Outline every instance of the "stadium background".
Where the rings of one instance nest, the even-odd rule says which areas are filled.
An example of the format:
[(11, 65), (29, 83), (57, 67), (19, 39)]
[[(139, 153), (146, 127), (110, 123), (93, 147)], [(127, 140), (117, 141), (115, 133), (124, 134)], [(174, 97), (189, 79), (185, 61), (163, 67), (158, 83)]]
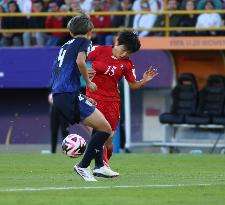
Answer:
[[(207, 77), (211, 74), (220, 74), (224, 75), (225, 67), (224, 55), (225, 41), (223, 35), (210, 37), (206, 36), (190, 37), (176, 36), (168, 37), (173, 26), (169, 24), (170, 16), (166, 9), (170, 1), (157, 1), (161, 5), (161, 9), (153, 11), (152, 15), (160, 15), (163, 9), (167, 23), (160, 30), (165, 31), (165, 36), (150, 36), (141, 38), (142, 44), (143, 45), (141, 51), (131, 57), (136, 65), (137, 78), (140, 79), (143, 72), (147, 66), (152, 65), (158, 67), (160, 74), (158, 78), (153, 80), (147, 87), (140, 91), (136, 92), (131, 92), (130, 103), (131, 101), (131, 142), (133, 146), (138, 145), (151, 145), (152, 142), (162, 142), (165, 138), (165, 134), (161, 125), (158, 120), (159, 114), (169, 109), (169, 97), (171, 89), (175, 84), (177, 76), (181, 73), (188, 72), (195, 74), (200, 88), (204, 87)], [(48, 86), (51, 70), (51, 64), (58, 51), (58, 47), (46, 47), (38, 48), (34, 47), (28, 48), (4, 47), (0, 48), (0, 110), (0, 145), (8, 144), (18, 145), (29, 144), (44, 145), (49, 146), (50, 140), (49, 117), (49, 106), (47, 101), (48, 91)], [(88, 139), (89, 136), (87, 130), (82, 126), (78, 125), (73, 127), (71, 132), (75, 131)], [(204, 30), (211, 31), (217, 30), (224, 31), (224, 25), (219, 28), (208, 28)], [(139, 28), (135, 30), (148, 30), (154, 32), (154, 27), (152, 28)], [(215, 12), (221, 13), (223, 20), (225, 11), (221, 9)], [(200, 13), (212, 13), (215, 11), (200, 11)], [(185, 31), (185, 27), (178, 27), (180, 29)], [(54, 15), (60, 15), (56, 11)], [(176, 1), (181, 5), (183, 2)], [(105, 12), (107, 16), (111, 13)], [(176, 13), (176, 10), (169, 12)], [(194, 31), (199, 29), (192, 28)]]
[[(48, 88), (52, 62), (59, 48), (52, 46), (42, 45), (42, 33), (47, 32), (49, 38), (55, 40), (53, 33), (62, 36), (58, 33), (67, 31), (58, 24), (54, 31), (43, 24), (39, 24), (43, 19), (38, 17), (38, 23), (28, 27), (14, 22), (21, 15), (34, 17), (33, 23), (37, 15), (46, 16), (56, 15), (59, 23), (59, 16), (73, 16), (81, 9), (88, 9), (92, 0), (65, 0), (66, 5), (71, 3), (71, 8), (63, 5), (62, 10), (67, 12), (57, 12), (57, 6), (54, 1), (44, 0), (44, 9), (39, 13), (40, 7), (39, 0), (32, 1), (35, 5), (35, 10), (31, 9), (31, 0), (16, 0), (23, 14), (13, 12), (9, 14), (6, 10), (8, 0), (0, 0), (0, 167), (0, 204), (11, 205), (26, 205), (53, 204), (57, 205), (72, 204), (113, 205), (117, 204), (144, 205), (181, 205), (209, 205), (213, 204), (224, 205), (225, 194), (225, 154), (200, 154), (211, 152), (220, 153), (224, 147), (224, 125), (219, 131), (209, 128), (205, 129), (187, 128), (189, 132), (182, 129), (176, 132), (179, 140), (188, 140), (183, 145), (188, 146), (188, 141), (192, 140), (192, 147), (175, 149), (174, 152), (184, 152), (189, 154), (155, 154), (149, 152), (168, 152), (165, 140), (172, 135), (159, 122), (159, 114), (169, 110), (171, 101), (170, 92), (176, 84), (177, 77), (184, 72), (193, 72), (198, 80), (199, 89), (203, 87), (209, 75), (214, 74), (224, 74), (224, 50), (225, 46), (224, 31), (224, 0), (212, 0), (216, 10), (203, 10), (207, 0), (143, 0), (130, 1), (132, 6), (123, 13), (117, 9), (118, 3), (129, 3), (129, 0), (101, 0), (93, 0), (93, 2), (104, 5), (103, 12), (92, 13), (102, 19), (104, 15), (121, 19), (121, 14), (127, 14), (126, 19), (133, 15), (136, 20), (144, 17), (136, 29), (141, 37), (142, 47), (140, 52), (132, 56), (136, 66), (138, 79), (146, 66), (152, 64), (158, 68), (160, 75), (145, 88), (137, 92), (130, 92), (125, 85), (127, 147), (132, 148), (133, 153), (125, 154), (114, 154), (110, 161), (112, 169), (120, 173), (119, 178), (109, 179), (98, 178), (96, 183), (85, 183), (78, 175), (73, 173), (73, 167), (81, 158), (72, 159), (60, 153), (62, 149), (58, 149), (59, 154), (39, 154), (49, 153), (50, 147)], [(197, 28), (192, 17), (213, 13), (220, 14), (221, 25), (211, 24), (206, 28)], [(96, 26), (97, 37), (105, 33), (122, 31), (126, 26), (133, 30), (133, 25), (126, 21), (125, 25), (114, 25)], [(4, 32), (21, 33), (14, 43), (18, 46), (3, 46), (2, 38)], [(74, 126), (72, 132), (77, 132), (88, 138), (87, 130), (81, 126)], [(191, 20), (192, 24), (183, 24), (184, 20), (177, 22), (177, 15), (185, 17), (187, 13)], [(8, 15), (10, 15), (11, 27), (1, 21)], [(196, 5), (192, 10), (185, 11), (186, 2)], [(38, 43), (35, 34), (30, 40), (29, 32), (38, 33)], [(215, 142), (219, 139), (220, 148), (214, 149)], [(162, 24), (154, 24), (155, 19), (161, 19)], [(141, 1), (145, 10), (141, 12), (140, 5)], [(212, 18), (208, 18), (202, 23), (209, 23)], [(199, 145), (206, 145), (207, 140), (208, 150)], [(57, 0), (60, 6), (64, 0)], [(149, 16), (152, 21), (145, 21)], [(145, 153), (136, 153), (140, 151)]]

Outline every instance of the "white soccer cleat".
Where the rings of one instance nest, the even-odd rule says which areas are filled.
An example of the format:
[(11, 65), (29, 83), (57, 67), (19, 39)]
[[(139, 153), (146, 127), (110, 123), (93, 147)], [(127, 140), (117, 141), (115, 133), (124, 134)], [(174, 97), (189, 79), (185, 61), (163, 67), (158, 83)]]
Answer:
[(105, 166), (103, 166), (99, 168), (95, 168), (93, 172), (93, 175), (97, 177), (101, 177), (108, 178), (118, 177), (119, 175), (119, 173), (115, 172), (110, 169), (110, 167), (108, 167), (104, 165)]
[(78, 173), (76, 174), (78, 174), (86, 181), (97, 181), (94, 177), (91, 172), (90, 166), (86, 168), (82, 168), (77, 165), (74, 166), (74, 171)]

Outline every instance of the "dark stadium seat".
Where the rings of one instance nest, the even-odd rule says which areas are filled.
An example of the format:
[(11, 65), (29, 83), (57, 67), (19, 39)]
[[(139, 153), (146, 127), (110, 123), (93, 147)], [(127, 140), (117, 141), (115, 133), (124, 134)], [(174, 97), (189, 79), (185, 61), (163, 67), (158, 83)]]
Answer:
[[(199, 92), (198, 91), (195, 79), (192, 74), (182, 74), (179, 78), (176, 86), (172, 92), (172, 96), (173, 102), (171, 112), (167, 113), (160, 114), (160, 122), (165, 124), (164, 129), (165, 137), (163, 142), (159, 145), (165, 147), (169, 147), (168, 151), (171, 153), (175, 152), (179, 152), (179, 147), (213, 147), (213, 151), (216, 147), (220, 146), (224, 147), (224, 144), (217, 145), (221, 138), (225, 133), (225, 80), (223, 76), (217, 75), (213, 75), (209, 76), (206, 84), (204, 88)], [(177, 138), (177, 133), (188, 128), (200, 130), (201, 129), (210, 129), (214, 131), (219, 134), (214, 143), (206, 143), (187, 142), (179, 141), (179, 138)], [(218, 130), (223, 130), (219, 132)]]
[(215, 124), (220, 125), (224, 125), (225, 127), (225, 100), (224, 102), (223, 111), (222, 115), (213, 115), (212, 118), (212, 123)]
[(225, 90), (225, 81), (223, 76), (219, 75), (210, 75), (208, 79), (206, 84), (204, 88), (200, 91), (199, 96), (199, 101), (198, 108), (196, 114), (192, 114), (188, 115), (185, 116), (185, 122), (188, 124), (204, 125), (211, 124), (225, 124), (223, 118), (224, 112)]
[(213, 116), (212, 119), (212, 123), (218, 125), (224, 125), (225, 127), (225, 112), (224, 110), (224, 114), (220, 116)]
[(184, 123), (185, 115), (189, 114), (193, 114), (196, 112), (197, 104), (197, 92), (198, 94), (197, 84), (194, 75), (190, 73), (184, 73), (180, 75), (178, 79), (177, 84), (173, 90), (172, 91), (172, 103), (171, 112), (167, 113), (162, 113), (159, 118), (161, 123), (174, 124), (182, 124)]

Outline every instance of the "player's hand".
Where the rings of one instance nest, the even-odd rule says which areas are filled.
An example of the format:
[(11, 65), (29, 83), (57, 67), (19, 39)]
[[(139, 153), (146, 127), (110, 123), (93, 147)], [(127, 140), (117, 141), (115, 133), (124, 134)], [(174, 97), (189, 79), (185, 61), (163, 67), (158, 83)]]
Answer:
[(152, 67), (151, 65), (148, 70), (144, 72), (146, 73), (143, 74), (143, 79), (146, 83), (153, 79), (155, 77), (159, 74), (157, 69)]
[(88, 98), (88, 102), (89, 101), (94, 105), (95, 105), (96, 107), (97, 103), (94, 99), (90, 98)]
[(87, 86), (90, 90), (90, 92), (95, 92), (97, 89), (97, 87), (95, 83), (90, 81), (90, 82), (87, 83)]
[(91, 70), (88, 70), (89, 79), (92, 80), (94, 77), (96, 73), (97, 72), (93, 69), (89, 69)]

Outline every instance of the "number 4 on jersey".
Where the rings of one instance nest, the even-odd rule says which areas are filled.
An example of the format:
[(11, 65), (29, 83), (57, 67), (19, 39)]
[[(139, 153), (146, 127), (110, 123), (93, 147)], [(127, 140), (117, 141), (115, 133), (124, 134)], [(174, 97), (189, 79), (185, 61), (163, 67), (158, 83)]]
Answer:
[(63, 48), (61, 48), (59, 54), (58, 59), (59, 63), (59, 67), (61, 67), (66, 53), (66, 50), (63, 50)]

